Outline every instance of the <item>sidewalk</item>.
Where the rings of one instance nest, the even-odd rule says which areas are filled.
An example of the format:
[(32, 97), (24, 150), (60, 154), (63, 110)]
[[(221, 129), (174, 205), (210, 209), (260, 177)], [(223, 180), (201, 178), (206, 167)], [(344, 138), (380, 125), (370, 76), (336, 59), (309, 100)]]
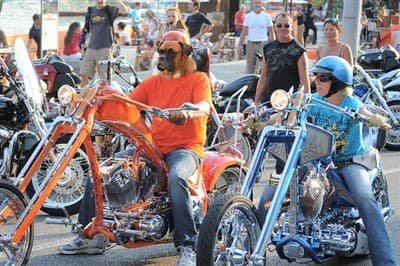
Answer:
[[(217, 79), (222, 80), (229, 82), (234, 80), (246, 74), (246, 61), (244, 60), (236, 60), (234, 61), (222, 63), (213, 63), (210, 68), (212, 73), (214, 74)], [(138, 75), (140, 79), (144, 79), (150, 76), (153, 73), (150, 71), (137, 71)]]
[[(211, 72), (215, 75), (216, 79), (221, 80), (228, 82), (232, 81), (246, 74), (246, 60), (234, 60), (234, 61), (222, 63), (214, 63), (210, 65)], [(152, 75), (152, 71), (148, 70), (149, 71), (137, 71), (137, 75), (142, 81)], [(73, 68), (76, 73), (79, 73), (81, 61), (67, 61)], [(123, 82), (120, 84), (125, 84), (118, 76), (114, 75), (113, 78), (118, 82)], [(121, 74), (125, 77), (129, 79), (132, 73), (127, 73), (125, 74)]]

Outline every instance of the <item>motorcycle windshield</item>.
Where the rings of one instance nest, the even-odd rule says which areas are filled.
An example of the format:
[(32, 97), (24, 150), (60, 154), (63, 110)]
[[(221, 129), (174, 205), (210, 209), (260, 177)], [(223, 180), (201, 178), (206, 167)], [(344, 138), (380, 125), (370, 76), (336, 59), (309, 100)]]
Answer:
[(17, 38), (15, 42), (15, 58), (18, 72), (20, 76), (23, 80), (26, 93), (27, 96), (37, 108), (41, 108), (43, 101), (43, 96), (41, 92), (41, 88), (39, 80), (37, 75), (34, 69), (32, 64), (27, 50), (25, 44), (21, 38)]

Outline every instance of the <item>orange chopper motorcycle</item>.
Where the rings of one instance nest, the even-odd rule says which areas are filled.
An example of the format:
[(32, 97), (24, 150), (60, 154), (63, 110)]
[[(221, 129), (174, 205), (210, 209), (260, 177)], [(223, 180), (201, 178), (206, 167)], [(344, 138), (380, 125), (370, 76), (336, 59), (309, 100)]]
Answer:
[[(100, 80), (88, 88), (84, 88), (78, 96), (72, 87), (65, 85), (59, 89), (59, 100), (68, 104), (65, 115), (57, 117), (46, 135), (41, 140), (17, 178), (19, 182), (14, 185), (0, 181), (0, 265), (26, 265), (32, 249), (34, 236), (34, 221), (46, 199), (55, 187), (62, 174), (77, 151), (83, 144), (90, 160), (95, 197), (95, 216), (90, 224), (84, 228), (68, 217), (57, 219), (48, 218), (47, 222), (71, 225), (72, 231), (106, 244), (110, 242), (129, 248), (158, 244), (170, 241), (169, 233), (172, 229), (170, 203), (166, 188), (167, 176), (166, 164), (153, 141), (147, 120), (142, 117), (143, 110), (155, 116), (168, 119), (168, 109), (160, 109), (142, 104), (132, 100), (119, 90), (111, 86), (109, 82)], [(240, 159), (232, 153), (206, 152), (202, 166), (196, 175), (188, 179), (193, 205), (193, 214), (196, 223), (200, 224), (215, 194), (223, 193), (239, 184), (242, 169)], [(123, 158), (111, 157), (101, 162), (98, 160), (91, 134), (95, 123), (99, 123), (116, 132), (124, 135), (135, 148), (134, 154)], [(40, 168), (42, 162), (50, 157), (54, 158), (54, 163), (34, 195), (28, 200), (24, 194), (32, 178)], [(55, 142), (64, 135), (71, 136), (64, 149), (54, 153)], [(184, 104), (179, 110), (194, 110), (194, 105)], [(17, 40), (16, 49), (25, 49), (23, 42)]]

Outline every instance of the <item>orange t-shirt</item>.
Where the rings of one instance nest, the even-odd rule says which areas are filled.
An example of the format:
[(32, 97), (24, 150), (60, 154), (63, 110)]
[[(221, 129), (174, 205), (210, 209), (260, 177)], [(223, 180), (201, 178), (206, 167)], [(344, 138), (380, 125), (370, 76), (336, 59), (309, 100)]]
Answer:
[[(211, 104), (211, 91), (208, 78), (203, 72), (194, 72), (180, 78), (165, 78), (157, 74), (145, 80), (130, 93), (129, 97), (134, 100), (141, 102), (148, 105), (158, 107), (163, 109), (178, 107), (187, 102), (195, 104), (200, 102), (205, 101)], [(178, 148), (187, 148), (193, 151), (201, 157), (204, 155), (204, 145), (206, 140), (207, 116), (188, 120), (185, 126), (178, 126), (165, 119), (153, 118), (153, 122), (151, 128), (151, 132), (157, 146), (163, 154), (165, 154)]]

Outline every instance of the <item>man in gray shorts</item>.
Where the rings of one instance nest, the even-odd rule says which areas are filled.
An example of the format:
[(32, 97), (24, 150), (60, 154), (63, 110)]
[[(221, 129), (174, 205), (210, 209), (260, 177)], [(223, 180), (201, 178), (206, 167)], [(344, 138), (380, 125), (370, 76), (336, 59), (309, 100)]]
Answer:
[(114, 40), (113, 21), (121, 14), (126, 14), (128, 10), (127, 6), (120, 0), (118, 0), (119, 7), (106, 5), (106, 0), (96, 0), (96, 6), (88, 7), (85, 17), (85, 25), (83, 29), (81, 40), (79, 46), (83, 49), (85, 45), (86, 35), (90, 32), (89, 44), (84, 55), (80, 72), (82, 81), (81, 82), (81, 87), (85, 87), (88, 83), (89, 78), (94, 78), (97, 69), (100, 78), (106, 78), (106, 68), (98, 66), (97, 63), (102, 60), (108, 60), (112, 58), (112, 50), (111, 48)]

